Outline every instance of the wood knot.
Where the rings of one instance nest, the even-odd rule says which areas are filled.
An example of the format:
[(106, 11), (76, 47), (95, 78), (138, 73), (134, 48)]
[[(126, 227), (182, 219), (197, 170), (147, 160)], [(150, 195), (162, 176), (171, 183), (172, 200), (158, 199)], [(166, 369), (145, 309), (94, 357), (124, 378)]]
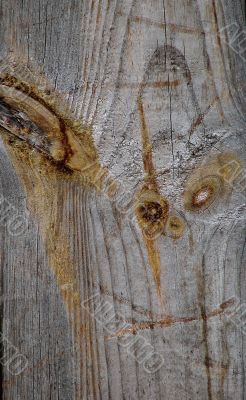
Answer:
[[(91, 179), (98, 170), (100, 166), (96, 150), (93, 141), (90, 129), (82, 126), (79, 122), (71, 119), (61, 111), (62, 102), (54, 98), (52, 102), (48, 100), (46, 95), (37, 88), (26, 83), (19, 82), (16, 78), (7, 75), (0, 78), (0, 126), (10, 135), (23, 143), (28, 145), (31, 151), (35, 149), (56, 166), (59, 171), (78, 172)], [(9, 143), (15, 149), (15, 141), (11, 140)], [(28, 147), (26, 152), (29, 152)]]
[(179, 239), (183, 236), (185, 229), (185, 223), (183, 219), (179, 216), (174, 214), (170, 214), (172, 215), (169, 215), (166, 225), (166, 234), (175, 240)]
[(223, 182), (219, 176), (213, 175), (215, 176), (210, 176), (204, 177), (198, 180), (193, 181), (189, 186), (185, 193), (185, 208), (191, 211), (197, 211), (204, 210), (211, 206), (217, 199), (222, 191), (223, 187)]
[(238, 181), (242, 175), (242, 165), (236, 154), (227, 152), (218, 155), (196, 169), (186, 184), (186, 187), (184, 195), (184, 205), (187, 210), (196, 212), (200, 212), (204, 211), (211, 206), (217, 204), (218, 200), (220, 200), (234, 189), (235, 189)]
[(135, 204), (135, 210), (138, 222), (142, 229), (145, 235), (149, 238), (154, 238), (160, 234), (161, 234), (165, 226), (167, 220), (169, 209), (169, 205), (166, 199), (154, 191), (150, 190), (149, 191), (145, 191), (140, 194)]

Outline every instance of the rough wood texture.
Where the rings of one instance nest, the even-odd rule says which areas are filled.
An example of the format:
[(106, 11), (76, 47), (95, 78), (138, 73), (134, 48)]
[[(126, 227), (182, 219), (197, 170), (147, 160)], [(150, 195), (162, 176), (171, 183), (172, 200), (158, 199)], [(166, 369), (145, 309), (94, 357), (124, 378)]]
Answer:
[[(235, 325), (234, 311), (236, 302), (246, 303), (245, 246), (245, 191), (229, 179), (226, 167), (232, 160), (244, 174), (246, 142), (245, 137), (245, 61), (224, 42), (220, 30), (235, 21), (243, 30), (245, 5), (242, 0), (82, 0), (1, 0), (1, 25), (0, 29), (2, 66), (17, 62), (12, 72), (40, 88), (42, 82), (50, 82), (52, 93), (59, 93), (67, 107), (65, 114), (82, 122), (86, 133), (93, 136), (100, 163), (121, 186), (124, 199), (117, 203), (92, 182), (95, 171), (87, 176), (80, 168), (70, 174), (60, 170), (34, 148), (27, 147), (12, 135), (11, 130), (1, 129), (0, 173), (2, 194), (20, 213), (27, 212), (28, 226), (22, 235), (12, 236), (6, 222), (0, 224), (1, 246), (1, 332), (28, 360), (27, 369), (15, 376), (6, 365), (2, 365), (2, 398), (10, 400), (38, 399), (67, 400), (114, 400), (159, 399), (246, 400), (245, 357), (246, 336), (241, 321)], [(128, 219), (120, 210), (120, 203), (135, 199), (142, 200), (147, 191), (160, 204), (169, 203), (168, 220), (163, 217), (164, 233), (153, 240), (145, 237), (141, 217)], [(158, 369), (143, 360), (150, 348), (154, 350)], [(91, 156), (88, 135), (80, 143), (85, 155)], [(198, 197), (194, 191), (201, 182), (207, 182)], [(198, 210), (205, 197), (211, 204)], [(72, 171), (75, 164), (66, 158), (67, 165)], [(12, 118), (17, 125), (18, 111)], [(227, 40), (234, 34), (229, 28)], [(9, 107), (4, 116), (14, 111)], [(4, 117), (0, 124), (6, 128)]]

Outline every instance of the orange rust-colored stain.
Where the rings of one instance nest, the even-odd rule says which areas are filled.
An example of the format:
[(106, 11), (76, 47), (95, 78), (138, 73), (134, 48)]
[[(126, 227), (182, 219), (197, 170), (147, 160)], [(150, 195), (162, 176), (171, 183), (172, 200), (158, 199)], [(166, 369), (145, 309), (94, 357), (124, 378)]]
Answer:
[[(16, 142), (14, 146), (9, 144), (5, 132), (1, 130), (2, 137), (16, 170), (20, 177), (27, 195), (28, 203), (30, 209), (39, 225), (41, 235), (45, 243), (49, 259), (49, 263), (56, 277), (60, 290), (62, 296), (67, 307), (68, 312), (77, 307), (80, 302), (79, 297), (79, 292), (76, 286), (76, 277), (73, 270), (68, 241), (66, 234), (66, 229), (63, 223), (62, 210), (57, 206), (60, 202), (59, 197), (59, 186), (66, 182), (70, 177), (67, 173), (57, 169), (55, 165), (46, 161), (42, 154), (32, 152), (27, 144), (23, 142)], [(57, 222), (59, 219), (59, 228), (57, 228)]]
[(152, 181), (149, 183), (152, 183), (153, 187), (157, 189), (157, 184), (155, 178), (155, 170), (152, 158), (152, 147), (150, 141), (148, 128), (146, 123), (143, 105), (142, 100), (142, 99), (139, 95), (138, 102), (138, 109), (140, 117), (141, 129), (142, 140), (143, 156), (144, 169), (148, 177), (148, 181)]
[(160, 235), (164, 228), (168, 215), (169, 205), (166, 199), (160, 195), (158, 185), (156, 179), (156, 173), (152, 156), (152, 147), (150, 142), (149, 133), (145, 117), (143, 103), (140, 95), (138, 98), (138, 107), (141, 131), (143, 160), (144, 170), (146, 174), (144, 183), (142, 188), (136, 197), (135, 210), (138, 222), (141, 228), (145, 244), (148, 254), (148, 258), (156, 285), (158, 293), (162, 301), (161, 284), (161, 261), (159, 252), (156, 245), (156, 238)]
[(161, 290), (161, 266), (160, 255), (153, 240), (154, 239), (149, 239), (145, 236), (143, 234), (144, 241), (148, 252), (148, 256), (149, 262), (152, 268), (153, 277), (154, 277), (158, 293), (160, 297), (162, 297)]
[[(89, 128), (83, 126), (78, 122), (71, 119), (61, 111), (61, 107), (58, 99), (52, 98), (39, 90), (34, 86), (21, 81), (12, 76), (6, 74), (0, 78), (0, 99), (9, 110), (9, 116), (13, 110), (21, 112), (24, 116), (22, 122), (24, 129), (19, 128), (17, 124), (9, 118), (1, 119), (1, 126), (20, 139), (25, 141), (38, 151), (44, 154), (48, 162), (56, 164), (56, 167), (65, 171), (72, 173), (76, 172), (92, 183), (94, 176), (99, 172), (100, 166), (97, 153), (93, 142), (91, 133)], [(30, 122), (40, 129), (41, 134), (31, 137), (32, 129), (25, 128)], [(42, 142), (40, 136), (42, 136)]]
[(146, 237), (154, 239), (162, 233), (167, 219), (169, 208), (168, 202), (154, 190), (148, 190), (144, 187), (137, 197), (135, 204), (135, 211), (138, 222), (141, 227), (144, 234)]
[[(219, 97), (220, 96), (215, 96), (215, 97), (212, 101), (206, 108), (203, 112), (199, 114), (197, 118), (193, 121), (189, 130), (188, 133), (189, 138), (203, 122), (206, 116), (210, 111), (213, 107), (214, 105), (218, 103), (220, 106), (220, 100), (223, 96), (223, 94)], [(221, 116), (221, 117), (223, 121), (223, 116)]]
[[(68, 227), (69, 217), (66, 209), (67, 195), (71, 186), (79, 187), (83, 186), (94, 187), (99, 190), (108, 172), (100, 166), (90, 129), (69, 118), (69, 114), (64, 112), (61, 99), (53, 97), (36, 87), (35, 83), (29, 83), (8, 75), (0, 76), (0, 99), (10, 117), (16, 112), (16, 117), (10, 118), (11, 126), (2, 114), (0, 132), (14, 166), (23, 184), (27, 197), (29, 207), (39, 227), (40, 233), (46, 247), (49, 265), (56, 278), (59, 289), (68, 313), (69, 322), (73, 330), (75, 342), (79, 345), (81, 341), (81, 323), (82, 319), (81, 308), (81, 297), (77, 273), (73, 260), (73, 249)], [(39, 142), (41, 136), (34, 137), (39, 145), (32, 141), (28, 142), (30, 135), (35, 135), (35, 130), (25, 131), (19, 129), (20, 125), (18, 118), (24, 115), (22, 125), (35, 124), (42, 134), (44, 141)], [(89, 334), (84, 331), (85, 340), (89, 340)]]
[(202, 315), (181, 317), (167, 316), (164, 318), (157, 321), (146, 321), (140, 322), (132, 321), (124, 321), (132, 324), (132, 326), (125, 328), (120, 329), (119, 331), (107, 338), (109, 339), (115, 337), (121, 337), (128, 334), (136, 334), (138, 331), (152, 329), (156, 329), (164, 327), (169, 327), (178, 324), (184, 324), (191, 323), (197, 321), (206, 321), (212, 318), (223, 315), (224, 311), (228, 308), (232, 307), (235, 303), (235, 299), (231, 299), (223, 303), (217, 308), (211, 311), (210, 313)]
[[(75, 346), (82, 349), (75, 354), (80, 365), (84, 354), (84, 341), (93, 350), (91, 326), (89, 320), (91, 316), (85, 316), (81, 305), (82, 301), (78, 277), (78, 273), (74, 259), (73, 237), (70, 237), (70, 214), (67, 208), (68, 198), (71, 188), (92, 187), (100, 191), (108, 175), (107, 169), (101, 166), (93, 141), (90, 128), (83, 126), (69, 117), (69, 113), (64, 111), (61, 99), (57, 97), (44, 92), (34, 83), (25, 82), (9, 75), (0, 76), (0, 100), (6, 112), (0, 115), (0, 132), (16, 171), (20, 178), (27, 196), (28, 206), (38, 226), (47, 251), (48, 263), (55, 277), (66, 308)], [(108, 188), (108, 197), (113, 197), (117, 189), (115, 182), (111, 178)], [(78, 399), (82, 389), (78, 386)], [(24, 129), (34, 125), (36, 129)]]

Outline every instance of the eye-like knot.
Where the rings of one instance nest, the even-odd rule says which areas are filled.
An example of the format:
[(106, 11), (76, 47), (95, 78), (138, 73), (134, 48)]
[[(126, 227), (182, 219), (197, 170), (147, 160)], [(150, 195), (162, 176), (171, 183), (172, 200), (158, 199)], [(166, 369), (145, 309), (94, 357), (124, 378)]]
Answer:
[(222, 180), (219, 176), (213, 175), (215, 176), (210, 176), (202, 177), (190, 183), (185, 193), (185, 208), (192, 211), (196, 211), (203, 210), (211, 206), (217, 199), (221, 192), (223, 184)]
[(187, 182), (184, 194), (184, 205), (187, 210), (195, 212), (201, 212), (213, 206), (227, 194), (232, 190), (236, 188), (236, 184), (242, 174), (242, 166), (240, 161), (236, 155), (237, 154), (229, 153), (223, 153), (218, 155), (205, 164), (197, 168)]
[(169, 209), (169, 205), (167, 200), (162, 196), (153, 190), (145, 190), (139, 195), (135, 203), (135, 210), (138, 222), (142, 229), (145, 235), (150, 238), (153, 238), (162, 233), (167, 220)]

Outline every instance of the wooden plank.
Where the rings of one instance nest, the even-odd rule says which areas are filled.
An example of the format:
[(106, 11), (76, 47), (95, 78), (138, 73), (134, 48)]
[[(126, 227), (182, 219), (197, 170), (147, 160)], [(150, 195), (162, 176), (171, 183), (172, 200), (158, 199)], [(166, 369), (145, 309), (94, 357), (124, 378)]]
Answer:
[[(242, 2), (238, 0), (232, 3), (215, 0), (154, 0), (135, 0), (39, 1), (1, 0), (0, 120), (2, 141), (0, 150), (1, 172), (0, 187), (5, 203), (0, 203), (2, 331), (3, 356), (1, 376), (3, 399), (103, 399), (169, 399), (245, 399), (245, 339), (243, 314), (245, 305), (245, 153), (245, 61), (238, 47), (239, 37), (232, 41), (234, 21), (243, 30)], [(26, 228), (19, 234), (13, 235), (15, 224), (11, 222), (15, 214), (25, 216)], [(22, 355), (23, 371), (10, 365), (12, 346)], [(1, 220), (6, 204), (11, 208)], [(112, 195), (115, 185), (121, 194)], [(122, 207), (130, 203), (128, 213)]]

